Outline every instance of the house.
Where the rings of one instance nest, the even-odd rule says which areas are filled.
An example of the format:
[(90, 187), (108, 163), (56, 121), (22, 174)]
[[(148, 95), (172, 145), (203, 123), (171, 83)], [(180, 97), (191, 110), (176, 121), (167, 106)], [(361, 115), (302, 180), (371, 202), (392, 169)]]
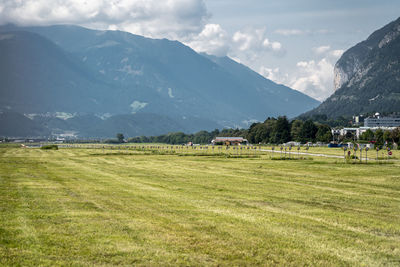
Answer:
[(248, 140), (243, 138), (244, 137), (216, 137), (215, 139), (210, 142), (214, 145), (248, 145)]

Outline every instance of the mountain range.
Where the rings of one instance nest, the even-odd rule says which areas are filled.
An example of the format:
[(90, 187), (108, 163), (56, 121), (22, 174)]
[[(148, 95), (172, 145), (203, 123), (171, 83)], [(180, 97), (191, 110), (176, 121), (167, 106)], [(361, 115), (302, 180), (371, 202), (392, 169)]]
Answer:
[(335, 92), (319, 106), (311, 111), (304, 114), (304, 117), (316, 115), (326, 115), (331, 118), (379, 112), (380, 113), (387, 113), (400, 112), (400, 18), (399, 18), (371, 34), (366, 40), (359, 43), (345, 52), (338, 61), (335, 66), (334, 73)]
[[(217, 57), (197, 53), (180, 42), (163, 39), (152, 39), (119, 31), (98, 31), (70, 25), (63, 25), (39, 27), (18, 27), (14, 25), (2, 25), (0, 31), (0, 135), (12, 136), (12, 130), (18, 120), (29, 127), (15, 131), (15, 135), (25, 133), (26, 136), (68, 133), (78, 137), (109, 137), (120, 131), (128, 136), (153, 135), (176, 131), (190, 132), (227, 127), (245, 127), (254, 121), (261, 121), (270, 116), (285, 115), (291, 117), (316, 107), (319, 102), (299, 92), (273, 82), (228, 57)], [(11, 125), (10, 118), (14, 121)]]

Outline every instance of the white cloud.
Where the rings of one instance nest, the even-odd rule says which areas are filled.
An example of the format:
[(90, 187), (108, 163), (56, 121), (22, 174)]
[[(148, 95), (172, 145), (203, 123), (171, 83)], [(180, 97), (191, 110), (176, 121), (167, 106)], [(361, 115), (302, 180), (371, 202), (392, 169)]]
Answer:
[(195, 50), (199, 52), (204, 52), (215, 55), (220, 56), (226, 56), (230, 48), (230, 44), (228, 34), (222, 29), (220, 25), (216, 24), (207, 24), (199, 35), (192, 37), (192, 39), (185, 43)]
[(167, 38), (181, 41), (199, 52), (204, 52), (219, 56), (229, 55), (240, 59), (246, 63), (252, 63), (250, 59), (266, 53), (271, 53), (279, 56), (283, 55), (285, 51), (281, 43), (275, 40), (271, 41), (267, 38), (265, 29), (254, 29), (250, 28), (229, 34), (219, 25), (208, 22), (210, 15), (207, 10), (204, 0), (168, 0), (162, 1), (152, 0), (28, 0), (0, 0), (0, 24), (13, 23), (20, 25), (39, 25), (70, 24), (79, 25), (90, 28), (108, 30), (120, 30), (154, 38)]
[(275, 55), (282, 56), (285, 52), (285, 51), (281, 43), (276, 41), (270, 41), (267, 37), (264, 29), (256, 29), (248, 28), (245, 30), (239, 30), (230, 35), (218, 24), (206, 24), (202, 31), (197, 35), (192, 34), (185, 39), (184, 43), (191, 47), (198, 52), (205, 52), (209, 54), (220, 56), (224, 56), (228, 55), (232, 58), (239, 62), (243, 61), (246, 63), (251, 63), (253, 59), (258, 57), (263, 54), (267, 53), (271, 53)]
[(298, 62), (297, 64), (298, 70), (297, 76), (291, 83), (292, 88), (307, 94), (319, 100), (323, 100), (333, 92), (333, 63), (329, 61), (325, 58), (324, 58), (319, 61), (313, 61), (315, 60)]
[[(163, 1), (153, 0), (30, 0), (0, 0), (0, 24), (13, 23), (20, 25), (35, 25), (74, 24), (96, 29), (111, 30), (120, 30), (154, 38), (165, 38), (178, 40), (188, 45), (197, 51), (220, 56), (231, 55), (236, 58), (253, 57), (261, 53), (271, 53), (281, 56), (284, 52), (283, 45), (275, 40), (270, 42), (265, 33), (265, 29), (249, 29), (237, 31), (230, 35), (219, 24), (207, 23), (210, 17), (205, 4), (205, 0), (167, 0)], [(235, 55), (241, 52), (244, 56)]]
[(255, 51), (270, 50), (276, 52), (282, 51), (282, 47), (281, 43), (277, 42), (276, 41), (272, 42), (267, 38), (265, 33), (265, 29), (248, 29), (244, 31), (238, 31), (233, 34), (232, 40), (237, 49), (241, 51), (245, 51), (250, 50)]
[(314, 47), (313, 50), (315, 54), (320, 55), (325, 53), (330, 50), (331, 47), (328, 45), (326, 46)]
[(281, 68), (270, 68), (262, 66), (259, 71), (259, 73), (268, 79), (273, 81), (277, 83), (286, 84), (287, 84), (289, 77), (289, 75), (287, 74), (283, 74), (280, 69)]
[(331, 46), (327, 45), (325, 46), (321, 46), (312, 48), (313, 52), (318, 56), (326, 57), (332, 60), (336, 60), (341, 57), (341, 56), (344, 52), (344, 50), (331, 50)]
[(290, 82), (290, 86), (295, 89), (307, 94), (319, 100), (323, 100), (330, 96), (334, 91), (333, 80), (334, 82), (334, 66), (339, 57), (343, 54), (343, 50), (331, 50), (329, 46), (322, 46), (312, 50), (320, 55), (324, 57), (318, 60), (302, 61), (297, 63), (297, 71)]
[(331, 53), (329, 54), (330, 56), (335, 58), (337, 59), (341, 57), (344, 52), (344, 50), (334, 50), (329, 52)]
[(279, 30), (275, 30), (274, 33), (279, 34), (285, 36), (302, 35), (306, 33), (307, 32), (301, 31), (303, 30), (293, 29), (277, 29)]
[(308, 30), (290, 29), (278, 29), (273, 32), (276, 34), (277, 34), (285, 36), (291, 36), (310, 35), (314, 35), (316, 34), (321, 35), (325, 34), (332, 33), (332, 31), (327, 29), (312, 30)]
[(243, 33), (239, 31), (237, 32), (235, 32), (232, 38), (234, 42), (238, 44), (238, 49), (242, 51), (248, 50), (251, 46), (254, 41), (254, 39), (252, 35)]
[(267, 54), (270, 53), (276, 56), (282, 56), (285, 54), (285, 50), (280, 42), (276, 41), (272, 41), (267, 37), (265, 29), (248, 28), (244, 30), (236, 31), (232, 36), (230, 47), (229, 56), (235, 58), (239, 58), (242, 63), (251, 65), (258, 59)]
[(86, 0), (88, 1), (74, 0), (2, 0), (0, 3), (0, 24), (9, 23), (15, 23), (21, 25), (76, 24), (95, 28), (124, 30), (134, 33), (152, 37), (165, 37), (176, 39), (191, 33), (197, 33), (201, 31), (209, 15), (203, 0), (168, 0), (164, 1), (150, 0), (116, 0), (112, 1), (102, 0)]
[(282, 50), (282, 46), (281, 43), (277, 42), (272, 42), (271, 45), (272, 50), (278, 52)]
[(260, 68), (259, 73), (265, 77), (275, 82), (284, 84), (294, 89), (302, 92), (312, 97), (321, 101), (325, 99), (333, 93), (334, 89), (333, 83), (334, 77), (334, 65), (337, 60), (342, 54), (344, 50), (331, 50), (329, 46), (323, 46), (312, 49), (319, 59), (310, 60), (297, 62), (296, 69), (289, 74), (284, 72), (279, 68), (270, 68), (263, 66)]

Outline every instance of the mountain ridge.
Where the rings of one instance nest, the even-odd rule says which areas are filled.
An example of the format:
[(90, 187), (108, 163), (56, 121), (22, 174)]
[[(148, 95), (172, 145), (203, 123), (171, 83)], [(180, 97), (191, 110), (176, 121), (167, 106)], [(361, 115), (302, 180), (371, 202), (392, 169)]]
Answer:
[[(268, 80), (244, 66), (227, 58), (213, 61), (209, 56), (201, 55), (180, 42), (163, 39), (152, 39), (117, 31), (96, 31), (77, 26), (19, 27), (8, 25), (0, 27), (0, 44), (4, 48), (0, 58), (3, 63), (0, 67), (5, 73), (0, 81), (1, 89), (0, 109), (29, 114), (33, 113), (62, 112), (81, 114), (114, 115), (122, 114), (147, 113), (165, 115), (182, 125), (191, 123), (192, 127), (185, 127), (190, 131), (205, 129), (209, 130), (210, 125), (225, 127), (244, 127), (249, 122), (256, 120), (262, 121), (268, 116), (286, 115), (291, 117), (316, 106), (319, 102), (294, 90)], [(22, 57), (22, 51), (29, 51), (38, 58)], [(13, 33), (19, 38), (7, 40), (1, 37)], [(11, 62), (19, 65), (11, 69), (6, 67)], [(199, 125), (193, 125), (188, 118), (199, 121)], [(9, 43), (20, 41), (20, 46)], [(19, 75), (24, 79), (9, 78)], [(26, 95), (30, 96), (26, 104)]]

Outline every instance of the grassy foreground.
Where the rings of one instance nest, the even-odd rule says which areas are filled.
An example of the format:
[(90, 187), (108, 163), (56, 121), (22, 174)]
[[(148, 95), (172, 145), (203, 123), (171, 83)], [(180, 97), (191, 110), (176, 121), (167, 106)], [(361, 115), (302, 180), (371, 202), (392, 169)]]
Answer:
[(266, 155), (253, 158), (227, 158), (222, 156), (160, 155), (137, 151), (110, 151), (64, 148), (57, 150), (28, 149), (3, 147), (0, 151), (0, 265), (237, 265), (321, 265), (325, 266), (342, 265), (370, 266), (387, 265), (400, 266), (400, 164), (398, 160), (391, 164), (343, 164), (340, 160), (321, 158), (310, 160), (271, 160)]

